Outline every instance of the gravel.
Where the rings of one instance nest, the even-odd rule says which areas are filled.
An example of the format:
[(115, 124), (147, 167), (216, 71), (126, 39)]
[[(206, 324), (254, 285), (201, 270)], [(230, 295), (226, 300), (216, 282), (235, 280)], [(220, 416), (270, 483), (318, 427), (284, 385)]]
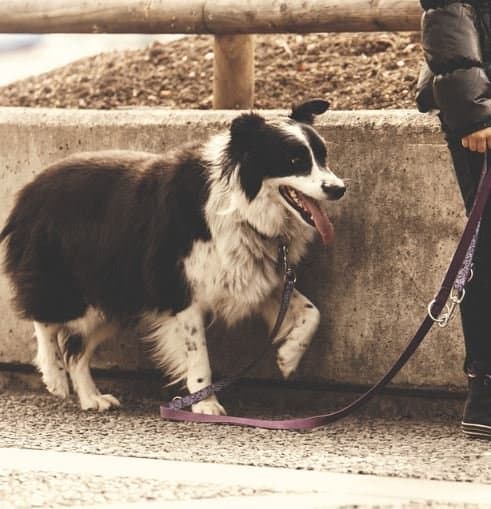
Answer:
[[(333, 109), (358, 109), (413, 108), (416, 81), (422, 56), (418, 33), (383, 33), (284, 35), (256, 35), (255, 97), (254, 108), (288, 108), (292, 102), (314, 97), (327, 97)], [(144, 49), (128, 51), (115, 51), (83, 59), (47, 73), (11, 84), (0, 89), (0, 106), (18, 106), (109, 109), (121, 107), (212, 108), (213, 38), (209, 36), (189, 36), (168, 44), (154, 43)]]

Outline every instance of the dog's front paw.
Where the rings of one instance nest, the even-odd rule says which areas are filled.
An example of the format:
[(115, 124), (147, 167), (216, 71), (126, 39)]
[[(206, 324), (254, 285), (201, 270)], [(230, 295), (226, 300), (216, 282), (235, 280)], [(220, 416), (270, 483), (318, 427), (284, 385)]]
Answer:
[(210, 396), (210, 397), (191, 406), (194, 413), (198, 413), (212, 415), (227, 415), (224, 408), (218, 401), (215, 396)]
[(90, 394), (80, 398), (80, 403), (82, 410), (96, 410), (100, 412), (108, 410), (111, 408), (120, 406), (119, 400), (110, 394)]
[(305, 351), (305, 348), (300, 348), (298, 344), (290, 341), (286, 341), (278, 350), (277, 355), (277, 365), (281, 372), (284, 378), (288, 378), (297, 368), (300, 361)]

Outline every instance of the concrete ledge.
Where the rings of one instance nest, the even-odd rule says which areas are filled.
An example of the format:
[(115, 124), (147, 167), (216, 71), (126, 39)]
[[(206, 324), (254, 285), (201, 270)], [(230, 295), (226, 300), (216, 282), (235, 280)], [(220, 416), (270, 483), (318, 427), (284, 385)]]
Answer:
[[(321, 308), (322, 320), (320, 329), (296, 376), (296, 380), (362, 385), (373, 383), (383, 374), (412, 335), (425, 315), (427, 305), (437, 289), (464, 224), (465, 217), (445, 145), (436, 119), (413, 111), (386, 110), (380, 111), (329, 112), (318, 119), (318, 128), (328, 141), (331, 165), (338, 174), (351, 179), (349, 192), (343, 201), (333, 205), (331, 215), (337, 230), (336, 242), (328, 251), (316, 244), (300, 269), (299, 286)], [(115, 148), (162, 151), (186, 141), (206, 138), (211, 133), (226, 127), (237, 112), (155, 110), (151, 109), (106, 111), (0, 108), (0, 222), (4, 220), (12, 205), (15, 192), (47, 164), (76, 151)], [(395, 382), (400, 387), (434, 389), (452, 387), (462, 388), (463, 343), (457, 319), (446, 329), (433, 331)], [(224, 336), (221, 330), (213, 330), (210, 341), (212, 361), (218, 371), (231, 373), (247, 362), (264, 340), (265, 332), (259, 324), (250, 322)], [(35, 348), (30, 324), (20, 322), (10, 310), (7, 282), (3, 276), (0, 281), (0, 363), (31, 363)], [(96, 364), (100, 369), (145, 370), (152, 365), (141, 346), (130, 337), (123, 337), (100, 350)], [(279, 378), (272, 356), (263, 360), (253, 375), (258, 378)], [(267, 112), (268, 117), (279, 112)]]

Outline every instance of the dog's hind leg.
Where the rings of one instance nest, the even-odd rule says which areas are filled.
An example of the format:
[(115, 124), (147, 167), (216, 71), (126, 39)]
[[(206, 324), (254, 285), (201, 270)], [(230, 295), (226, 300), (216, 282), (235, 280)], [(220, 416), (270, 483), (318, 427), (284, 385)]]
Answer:
[(34, 329), (37, 342), (37, 354), (35, 359), (35, 363), (42, 375), (42, 378), (49, 392), (59, 397), (64, 398), (68, 397), (70, 390), (65, 367), (58, 343), (57, 336), (62, 326), (59, 324), (45, 324), (34, 321)]
[[(291, 375), (296, 369), (307, 348), (309, 347), (313, 336), (318, 327), (320, 319), (320, 314), (318, 310), (309, 299), (302, 295), (299, 291), (295, 290), (292, 295), (289, 307), (283, 323), (277, 336), (272, 342), (281, 342), (277, 355), (277, 364), (281, 372), (285, 378)], [(280, 305), (280, 298), (277, 293), (262, 307), (262, 314), (268, 326), (271, 330), (276, 320), (276, 316)]]
[(92, 330), (88, 331), (87, 335), (68, 333), (64, 342), (64, 349), (65, 358), (69, 373), (72, 381), (73, 387), (79, 398), (81, 408), (84, 410), (94, 409), (92, 410), (105, 411), (112, 407), (120, 406), (120, 402), (115, 397), (110, 394), (101, 394), (95, 384), (90, 371), (90, 362), (93, 354), (98, 346), (112, 336), (115, 332), (115, 327), (110, 323), (103, 323)]

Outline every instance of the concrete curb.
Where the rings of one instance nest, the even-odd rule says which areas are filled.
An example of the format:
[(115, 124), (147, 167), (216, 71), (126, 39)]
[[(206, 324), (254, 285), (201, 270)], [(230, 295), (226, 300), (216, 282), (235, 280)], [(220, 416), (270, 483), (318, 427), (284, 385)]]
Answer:
[[(352, 179), (347, 197), (333, 206), (331, 215), (337, 231), (336, 243), (327, 251), (316, 244), (300, 269), (299, 286), (320, 308), (322, 315), (321, 327), (296, 376), (298, 380), (363, 385), (376, 381), (393, 361), (425, 315), (427, 305), (437, 289), (464, 223), (463, 209), (445, 145), (435, 118), (407, 110), (329, 112), (318, 119), (318, 128), (328, 141), (331, 167), (340, 175)], [(0, 221), (4, 220), (13, 202), (15, 192), (47, 164), (76, 151), (115, 148), (162, 151), (188, 141), (202, 139), (227, 125), (237, 112), (156, 110), (149, 109), (104, 111), (0, 108)], [(463, 347), (459, 324), (456, 319), (447, 329), (434, 331), (396, 380), (397, 386), (429, 389), (464, 386), (461, 371)], [(212, 332), (210, 346), (213, 364), (222, 372), (232, 372), (252, 357), (266, 335), (261, 326), (253, 321), (224, 336), (218, 328)], [(8, 299), (8, 286), (3, 276), (0, 282), (0, 310), (3, 316), (0, 326), (0, 363), (30, 363), (34, 354), (31, 326), (18, 320), (12, 312)], [(145, 352), (130, 336), (108, 345), (99, 353), (96, 364), (99, 368), (139, 370), (151, 366)], [(264, 360), (253, 374), (259, 378), (279, 377), (272, 357)], [(268, 117), (285, 113), (268, 111)]]

